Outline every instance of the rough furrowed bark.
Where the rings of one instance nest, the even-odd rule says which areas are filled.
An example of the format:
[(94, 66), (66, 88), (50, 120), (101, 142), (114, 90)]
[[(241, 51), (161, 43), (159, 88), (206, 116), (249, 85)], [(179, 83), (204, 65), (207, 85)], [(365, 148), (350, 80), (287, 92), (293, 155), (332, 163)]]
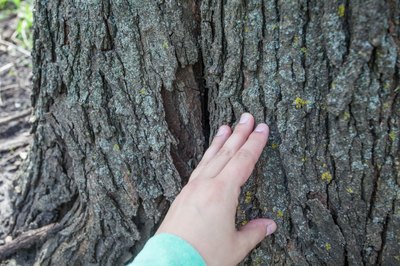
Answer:
[(37, 0), (35, 5), (34, 88), (32, 101), (35, 108), (34, 141), (23, 190), (16, 204), (13, 237), (17, 238), (50, 224), (57, 224), (57, 231), (49, 233), (25, 254), (20, 252), (13, 257), (23, 264), (28, 261), (40, 264), (113, 265), (125, 262), (139, 251), (154, 232), (170, 204), (198, 162), (209, 139), (223, 123), (234, 124), (243, 111), (254, 113), (257, 122), (268, 122), (271, 130), (269, 142), (250, 180), (243, 188), (237, 215), (238, 227), (257, 217), (270, 217), (277, 221), (279, 228), (275, 235), (267, 238), (244, 260), (243, 265), (398, 265), (400, 260), (400, 187), (400, 73), (400, 1), (319, 1), (315, 0), (285, 1), (250, 0), (214, 1), (53, 1)]
[(399, 1), (273, 1), (202, 1), (202, 49), (205, 66), (204, 70), (209, 96), (210, 126), (213, 133), (221, 122), (234, 122), (242, 111), (253, 112), (258, 122), (265, 121), (272, 127), (269, 143), (249, 183), (245, 186), (241, 203), (238, 209), (238, 223), (243, 224), (257, 216), (275, 218), (279, 228), (276, 234), (262, 243), (248, 258), (243, 265), (395, 265), (399, 263), (400, 220), (399, 211), (399, 89)]
[[(16, 204), (19, 209), (15, 219), (14, 237), (30, 229), (39, 228), (53, 222), (62, 225), (62, 229), (47, 239), (32, 259), (40, 265), (117, 265), (127, 261), (140, 250), (144, 243), (154, 232), (161, 218), (199, 160), (202, 153), (204, 140), (202, 126), (201, 87), (193, 70), (199, 57), (195, 36), (196, 25), (193, 21), (193, 11), (198, 8), (193, 1), (160, 3), (145, 1), (46, 1), (37, 0), (35, 4), (36, 27), (33, 58), (35, 79), (32, 102), (35, 107), (34, 140), (29, 169), (30, 174), (24, 187), (23, 195)], [(23, 265), (26, 257), (17, 256)]]

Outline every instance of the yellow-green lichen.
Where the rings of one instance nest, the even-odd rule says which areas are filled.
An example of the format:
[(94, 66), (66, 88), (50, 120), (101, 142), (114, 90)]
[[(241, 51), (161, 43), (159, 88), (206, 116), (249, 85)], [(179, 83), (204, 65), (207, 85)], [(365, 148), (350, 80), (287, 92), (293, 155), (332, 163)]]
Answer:
[(141, 95), (145, 95), (146, 94), (146, 90), (143, 88), (139, 90), (139, 92)]
[(169, 47), (168, 41), (164, 41), (162, 46), (164, 49), (168, 49)]
[(339, 17), (343, 17), (345, 14), (345, 6), (344, 4), (340, 4), (338, 8), (338, 15)]
[(271, 145), (272, 149), (277, 149), (279, 146), (280, 145), (276, 143), (272, 143)]
[(282, 218), (284, 215), (283, 211), (282, 210), (278, 210), (277, 212), (277, 216), (278, 218)]
[(389, 89), (390, 87), (390, 82), (386, 82), (383, 87), (385, 90)]
[(301, 159), (302, 162), (306, 162), (307, 161), (307, 157), (305, 156), (304, 155)]
[(253, 193), (249, 191), (247, 191), (245, 195), (245, 203), (247, 204), (251, 203), (253, 197)]
[(300, 49), (302, 53), (306, 54), (307, 52), (307, 48), (305, 47), (301, 47), (301, 49)]
[(249, 221), (248, 220), (244, 220), (240, 223), (242, 227), (243, 226), (246, 225)]
[(309, 103), (308, 101), (303, 99), (299, 97), (297, 97), (294, 101), (293, 103), (295, 104), (295, 108), (298, 109), (302, 108), (303, 107)]
[(118, 144), (114, 144), (113, 149), (113, 150), (117, 152), (118, 151), (120, 151), (120, 146)]
[(299, 36), (295, 35), (293, 39), (293, 42), (296, 46), (299, 42)]
[(332, 250), (331, 249), (331, 244), (330, 243), (326, 243), (325, 245), (325, 249), (328, 251)]
[(389, 102), (385, 102), (383, 105), (383, 108), (385, 111), (390, 109), (391, 106)]
[(332, 179), (332, 176), (330, 172), (328, 171), (324, 172), (321, 176), (321, 180), (326, 181), (328, 183), (330, 183)]
[(257, 257), (253, 260), (253, 264), (256, 266), (258, 266), (262, 265), (262, 261), (261, 257)]
[(346, 190), (349, 194), (353, 194), (354, 193), (353, 189), (349, 187), (349, 188), (346, 189)]
[(390, 138), (392, 142), (395, 141), (396, 137), (396, 133), (393, 129), (389, 134), (389, 138)]
[(344, 112), (343, 117), (344, 120), (347, 121), (350, 119), (350, 113), (348, 112)]

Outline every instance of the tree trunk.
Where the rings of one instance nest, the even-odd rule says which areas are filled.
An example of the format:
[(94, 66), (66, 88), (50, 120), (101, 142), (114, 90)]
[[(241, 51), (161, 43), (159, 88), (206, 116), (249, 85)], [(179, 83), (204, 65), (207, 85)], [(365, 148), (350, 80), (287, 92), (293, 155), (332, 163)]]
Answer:
[(48, 226), (52, 231), (12, 257), (20, 263), (27, 262), (42, 265), (115, 265), (124, 263), (139, 252), (148, 238), (154, 233), (173, 199), (187, 180), (219, 125), (226, 123), (234, 124), (243, 111), (252, 112), (258, 122), (266, 121), (272, 129), (269, 142), (249, 182), (244, 186), (237, 215), (238, 226), (256, 217), (269, 217), (278, 221), (278, 232), (262, 242), (244, 261), (243, 265), (400, 265), (400, 82), (400, 4), (399, 0), (329, 1), (307, 0), (293, 1), (231, 0), (227, 1), (195, 0), (142, 1), (126, 0), (55, 1), (35, 0), (34, 84), (32, 102), (35, 108), (34, 141), (26, 175), (22, 179), (22, 191), (16, 202), (16, 211), (10, 234), (16, 239), (28, 231)]

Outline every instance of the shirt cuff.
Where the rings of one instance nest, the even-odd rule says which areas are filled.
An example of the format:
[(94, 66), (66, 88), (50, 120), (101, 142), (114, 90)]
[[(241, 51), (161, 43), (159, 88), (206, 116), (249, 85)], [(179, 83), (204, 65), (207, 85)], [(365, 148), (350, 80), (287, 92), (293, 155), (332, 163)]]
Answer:
[(196, 249), (193, 247), (186, 241), (176, 235), (163, 233), (162, 234), (158, 234), (149, 239), (144, 247), (134, 260), (129, 266), (153, 265), (158, 266), (164, 266), (171, 265), (184, 266), (188, 265), (199, 266), (205, 266), (206, 264), (204, 260)]

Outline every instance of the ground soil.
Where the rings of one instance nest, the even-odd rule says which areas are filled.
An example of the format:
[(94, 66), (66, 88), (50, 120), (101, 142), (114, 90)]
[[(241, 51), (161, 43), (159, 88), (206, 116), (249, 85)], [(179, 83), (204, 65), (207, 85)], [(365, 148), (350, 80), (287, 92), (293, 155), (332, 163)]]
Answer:
[(16, 16), (11, 16), (6, 19), (0, 20), (0, 245), (10, 240), (7, 236), (13, 226), (9, 219), (13, 211), (13, 201), (16, 195), (20, 192), (20, 188), (15, 184), (20, 172), (23, 168), (22, 166), (27, 157), (32, 137), (29, 133), (30, 129), (31, 103), (30, 104), (31, 84), (32, 75), (31, 72), (31, 63), (30, 52), (19, 46), (15, 40), (15, 28), (17, 19)]

